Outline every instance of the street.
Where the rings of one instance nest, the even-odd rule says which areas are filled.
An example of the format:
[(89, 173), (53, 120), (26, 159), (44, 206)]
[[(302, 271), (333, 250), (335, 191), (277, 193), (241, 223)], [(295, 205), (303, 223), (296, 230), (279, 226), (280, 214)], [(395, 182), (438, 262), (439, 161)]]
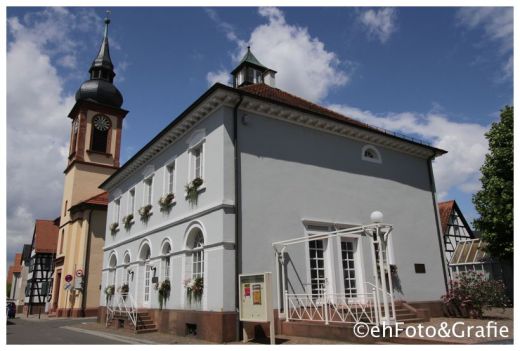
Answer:
[(82, 322), (91, 321), (94, 319), (28, 319), (16, 318), (7, 322), (7, 344), (100, 344), (118, 344), (131, 343), (122, 339), (109, 336), (104, 336), (84, 333), (64, 328), (65, 327), (71, 327), (80, 326)]

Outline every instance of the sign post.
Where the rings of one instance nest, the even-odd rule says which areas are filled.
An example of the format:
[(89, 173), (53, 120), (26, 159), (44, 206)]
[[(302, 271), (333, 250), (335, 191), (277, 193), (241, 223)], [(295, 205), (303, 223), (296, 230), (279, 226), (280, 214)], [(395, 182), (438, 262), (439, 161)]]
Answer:
[[(270, 343), (275, 344), (274, 314), (272, 304), (271, 272), (248, 274), (239, 274), (239, 320), (245, 322), (269, 322), (270, 332)], [(248, 342), (248, 337), (245, 328), (243, 328), (244, 342)]]

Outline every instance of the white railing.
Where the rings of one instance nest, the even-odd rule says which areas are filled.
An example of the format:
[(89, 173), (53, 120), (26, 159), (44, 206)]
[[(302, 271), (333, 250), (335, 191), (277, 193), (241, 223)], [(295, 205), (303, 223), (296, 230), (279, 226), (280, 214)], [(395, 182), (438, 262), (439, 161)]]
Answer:
[(122, 314), (127, 316), (134, 326), (134, 329), (137, 328), (137, 307), (134, 299), (131, 294), (125, 294), (115, 293), (107, 303), (107, 313), (106, 326), (108, 326), (109, 321), (113, 319), (116, 314)]
[[(378, 306), (376, 312), (378, 315), (378, 320), (382, 321), (384, 320), (387, 322), (396, 321), (395, 304), (393, 297), (393, 294), (387, 291), (384, 291), (379, 287), (369, 282), (365, 282), (365, 284), (372, 288), (373, 293), (374, 292), (376, 304)], [(381, 299), (380, 294), (386, 294), (387, 299), (390, 303), (390, 308), (388, 312), (390, 314), (387, 316), (385, 315), (385, 311), (381, 305), (382, 303)]]
[(290, 294), (285, 291), (286, 320), (315, 321), (321, 321), (328, 325), (329, 322), (350, 323), (354, 323), (363, 322), (369, 324), (379, 324), (379, 321), (376, 306), (377, 306), (376, 295), (374, 292), (370, 293), (358, 294), (354, 297), (345, 296), (345, 294)]

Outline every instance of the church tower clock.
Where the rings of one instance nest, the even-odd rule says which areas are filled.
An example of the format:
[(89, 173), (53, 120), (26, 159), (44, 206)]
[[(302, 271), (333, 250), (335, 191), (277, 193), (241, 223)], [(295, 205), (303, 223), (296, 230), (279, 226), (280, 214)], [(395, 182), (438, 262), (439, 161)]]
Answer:
[(95, 315), (99, 302), (99, 285), (101, 281), (102, 255), (105, 235), (107, 204), (107, 194), (97, 187), (120, 167), (120, 147), (123, 120), (129, 111), (122, 109), (123, 97), (114, 84), (115, 73), (109, 50), (108, 27), (111, 19), (105, 18), (104, 36), (98, 53), (93, 61), (89, 70), (89, 79), (82, 83), (75, 95), (76, 102), (68, 116), (71, 121), (70, 143), (65, 176), (58, 241), (56, 254), (51, 312), (58, 316), (68, 315), (75, 316)]

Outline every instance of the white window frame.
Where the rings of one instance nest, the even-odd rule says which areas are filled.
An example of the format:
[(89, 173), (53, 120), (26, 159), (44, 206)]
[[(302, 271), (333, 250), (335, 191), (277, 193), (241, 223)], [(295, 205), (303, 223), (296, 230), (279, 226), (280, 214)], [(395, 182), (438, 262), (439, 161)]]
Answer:
[(194, 152), (199, 149), (201, 153), (200, 160), (200, 178), (204, 180), (203, 187), (206, 182), (205, 179), (205, 138), (200, 141), (189, 149), (189, 177), (188, 182), (192, 181), (193, 179), (197, 178), (196, 171), (196, 160)]
[(154, 175), (152, 174), (144, 179), (143, 182), (143, 206), (150, 205), (154, 204), (153, 203), (153, 191)]
[[(204, 279), (205, 263), (204, 240), (204, 236), (202, 232), (198, 234), (202, 237), (202, 245), (196, 246), (197, 242), (194, 243), (192, 250), (192, 270), (191, 275), (193, 279), (200, 277)], [(200, 270), (196, 269), (197, 266)]]
[(112, 217), (113, 219), (113, 223), (119, 223), (120, 221), (121, 202), (121, 198), (119, 196), (118, 198), (114, 200), (113, 216)]
[(164, 181), (164, 188), (163, 195), (169, 194), (170, 193), (175, 194), (177, 175), (176, 165), (176, 161), (174, 160), (170, 162), (165, 166)]
[(129, 190), (128, 201), (128, 214), (132, 214), (133, 215), (135, 211), (135, 187)]
[[(378, 149), (373, 145), (367, 144), (362, 147), (361, 157), (363, 161), (371, 162), (374, 163), (378, 164), (382, 164), (382, 158), (380, 153)], [(367, 151), (370, 150), (374, 152), (377, 158), (373, 158), (365, 156), (366, 151)]]

